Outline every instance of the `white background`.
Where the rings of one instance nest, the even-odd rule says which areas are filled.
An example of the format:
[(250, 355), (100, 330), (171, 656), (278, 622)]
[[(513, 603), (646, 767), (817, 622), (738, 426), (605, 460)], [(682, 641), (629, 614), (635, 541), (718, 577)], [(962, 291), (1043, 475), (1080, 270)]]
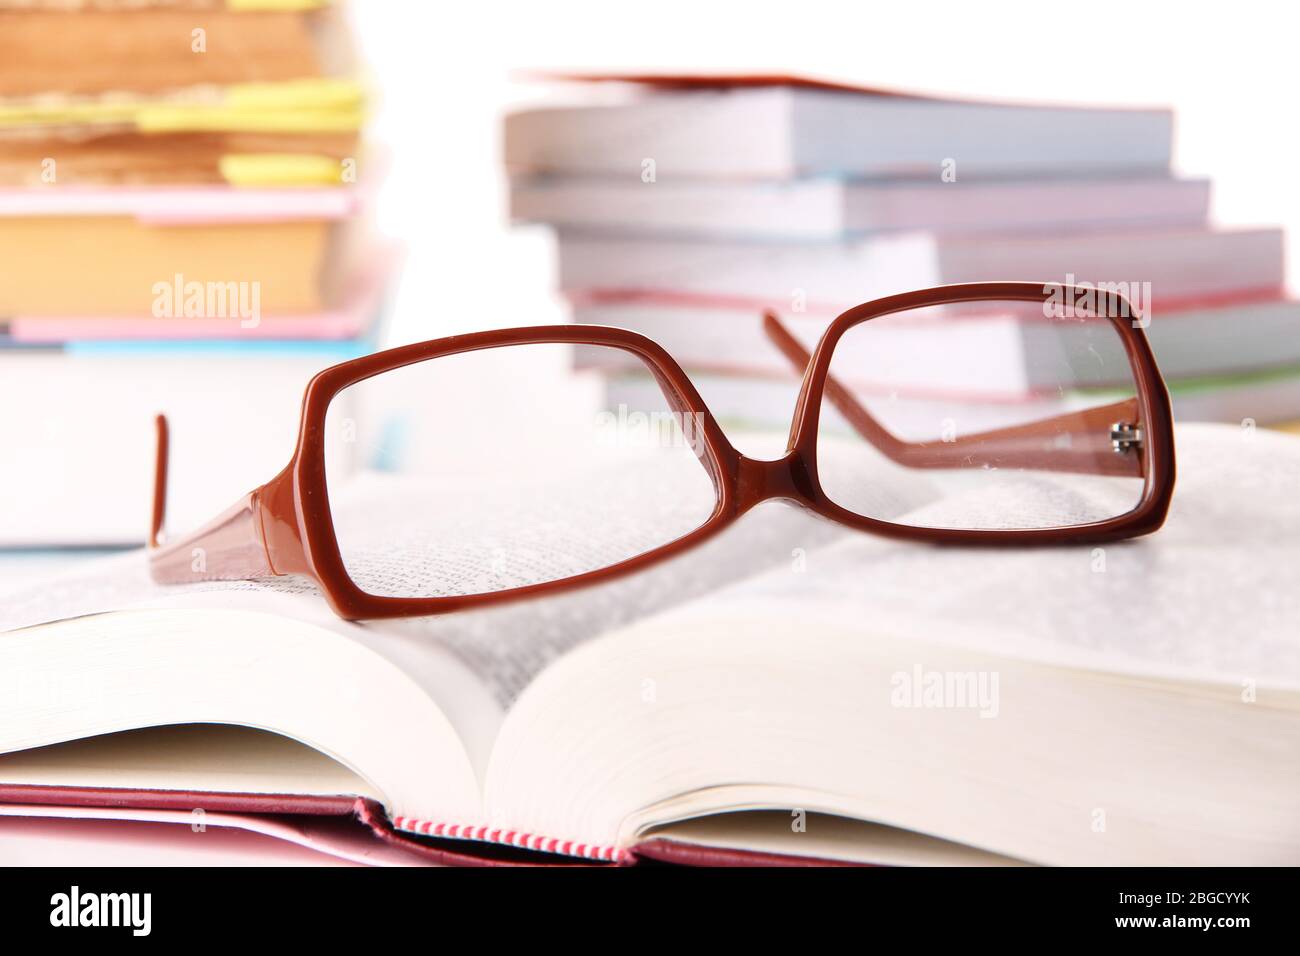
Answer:
[[(1214, 177), (1214, 218), (1223, 224), (1277, 224), (1300, 230), (1300, 185), (1295, 168), (1300, 148), (1300, 68), (1294, 7), (1285, 2), (1187, 3), (1096, 2), (1088, 4), (903, 2), (888, 3), (748, 2), (432, 2), (360, 0), (351, 6), (360, 48), (379, 92), (372, 137), (391, 151), (392, 163), (378, 209), (381, 229), (406, 242), (407, 262), (393, 328), (394, 341), (430, 338), (468, 329), (563, 320), (554, 296), (551, 242), (544, 229), (510, 229), (505, 220), (505, 192), (499, 152), (500, 117), (507, 107), (537, 96), (538, 87), (520, 81), (520, 74), (535, 69), (796, 73), (917, 91), (1052, 102), (1173, 106), (1177, 110), (1175, 160), (1178, 171)], [(1289, 256), (1290, 285), (1296, 286), (1297, 262)]]

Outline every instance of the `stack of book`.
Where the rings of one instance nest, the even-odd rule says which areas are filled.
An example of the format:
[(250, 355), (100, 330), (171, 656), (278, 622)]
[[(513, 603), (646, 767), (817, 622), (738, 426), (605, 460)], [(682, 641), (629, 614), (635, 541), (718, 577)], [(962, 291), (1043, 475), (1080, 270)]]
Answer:
[[(1223, 229), (1209, 225), (1209, 182), (1171, 174), (1173, 116), (1169, 110), (1030, 106), (914, 96), (784, 77), (621, 76), (581, 78), (615, 85), (616, 95), (516, 112), (505, 120), (505, 147), (514, 220), (557, 226), (560, 284), (578, 322), (627, 327), (658, 340), (680, 360), (717, 416), (758, 425), (788, 425), (800, 379), (762, 332), (762, 310), (771, 308), (810, 344), (840, 311), (876, 297), (946, 283), (1011, 280), (1094, 284), (1126, 291), (1146, 327), (1181, 420), (1278, 423), (1300, 418), (1300, 304), (1284, 298), (1283, 233), (1275, 228)], [(1042, 401), (1027, 370), (1021, 395), (961, 393), (967, 420), (999, 422), (1007, 402)], [(610, 361), (605, 350), (604, 366), (610, 403), (631, 402), (654, 384), (632, 366)], [(961, 360), (977, 370), (987, 357), (965, 353)]]
[(0, 474), (0, 546), (138, 544), (146, 534), (153, 463), (153, 416), (162, 411), (172, 419), (176, 495), (170, 506), (178, 525), (197, 520), (282, 467), (292, 449), (303, 387), (314, 371), (372, 348), (390, 261), (369, 234), (366, 214), (374, 167), (360, 152), (364, 102), (341, 13), (327, 3), (296, 0), (118, 0), (89, 4), (0, 1), (0, 404), (0, 443), (23, 457)]

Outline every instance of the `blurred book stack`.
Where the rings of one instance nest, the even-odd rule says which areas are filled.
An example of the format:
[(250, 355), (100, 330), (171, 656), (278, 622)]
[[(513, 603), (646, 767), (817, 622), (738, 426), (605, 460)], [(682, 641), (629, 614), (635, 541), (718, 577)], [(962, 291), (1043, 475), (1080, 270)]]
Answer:
[(342, 11), (312, 0), (108, 0), (94, 3), (0, 0), (0, 442), (12, 455), (0, 478), (0, 546), (138, 544), (146, 532), (152, 482), (154, 413), (168, 413), (174, 437), (172, 527), (199, 520), (283, 467), (293, 449), (302, 390), (313, 372), (372, 348), (394, 257), (368, 234), (367, 199), (376, 182), (375, 164), (361, 152), (364, 104)]
[[(520, 110), (505, 120), (505, 151), (514, 220), (552, 224), (558, 230), (559, 284), (577, 322), (633, 328), (659, 341), (683, 364), (718, 417), (760, 426), (787, 427), (801, 377), (763, 333), (762, 311), (772, 308), (809, 347), (838, 313), (865, 300), (929, 286), (976, 281), (1022, 280), (1116, 288), (1131, 298), (1171, 388), (1177, 419), (1274, 424), (1300, 419), (1300, 304), (1285, 298), (1283, 235), (1278, 228), (1219, 229), (1209, 223), (1209, 182), (1171, 173), (1173, 117), (1169, 110), (1032, 106), (913, 96), (784, 77), (575, 76), (578, 103)], [(934, 339), (935, 380), (926, 387), (959, 396), (965, 423), (981, 428), (1048, 413), (1071, 397), (1037, 389), (1028, 363), (1014, 376), (1015, 392), (980, 393), (981, 371), (993, 357), (967, 352), (956, 338)], [(986, 342), (1007, 341), (1028, 356), (1042, 316), (985, 316)], [(604, 361), (609, 403), (631, 400), (655, 385), (632, 365)]]

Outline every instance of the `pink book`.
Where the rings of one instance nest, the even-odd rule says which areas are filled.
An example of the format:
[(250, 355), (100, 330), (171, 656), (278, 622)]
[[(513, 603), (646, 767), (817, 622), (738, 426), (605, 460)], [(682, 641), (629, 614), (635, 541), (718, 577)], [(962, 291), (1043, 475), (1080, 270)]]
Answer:
[(0, 189), (0, 217), (93, 216), (128, 216), (153, 225), (175, 225), (236, 223), (263, 223), (310, 219), (342, 220), (361, 210), (365, 190), (358, 187), (340, 187), (285, 189), (251, 189), (226, 186), (183, 187), (103, 187), (50, 185), (38, 187)]
[(373, 838), (368, 830), (346, 817), (206, 812), (199, 816), (190, 811), (134, 808), (12, 804), (0, 806), (0, 856), (10, 865), (57, 866), (299, 866), (418, 865), (427, 861)]

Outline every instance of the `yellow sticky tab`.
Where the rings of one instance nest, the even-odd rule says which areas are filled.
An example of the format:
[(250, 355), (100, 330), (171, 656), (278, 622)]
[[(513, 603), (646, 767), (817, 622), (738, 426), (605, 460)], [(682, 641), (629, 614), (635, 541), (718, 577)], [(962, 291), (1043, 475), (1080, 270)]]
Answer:
[(93, 100), (32, 102), (0, 105), (0, 127), (70, 125), (134, 125), (146, 132), (227, 131), (326, 133), (358, 131), (364, 121), (364, 93), (356, 79), (311, 79), (293, 81), (196, 88), (164, 100), (134, 96), (107, 97)]
[(131, 123), (138, 108), (137, 102), (72, 102), (60, 104), (54, 103), (38, 105), (28, 104), (0, 104), (0, 126), (24, 126)]
[(229, 106), (241, 109), (274, 109), (287, 108), (310, 109), (359, 109), (363, 101), (362, 89), (357, 81), (349, 79), (312, 78), (302, 80), (267, 83), (234, 84), (226, 88), (223, 99)]
[(340, 162), (331, 157), (314, 154), (232, 154), (221, 157), (219, 167), (222, 177), (232, 185), (244, 187), (340, 185), (342, 171)]
[(198, 109), (182, 107), (152, 107), (139, 112), (136, 124), (141, 131), (154, 133), (199, 131), (220, 132), (344, 133), (358, 131), (364, 119), (359, 110), (261, 110), (224, 107)]

